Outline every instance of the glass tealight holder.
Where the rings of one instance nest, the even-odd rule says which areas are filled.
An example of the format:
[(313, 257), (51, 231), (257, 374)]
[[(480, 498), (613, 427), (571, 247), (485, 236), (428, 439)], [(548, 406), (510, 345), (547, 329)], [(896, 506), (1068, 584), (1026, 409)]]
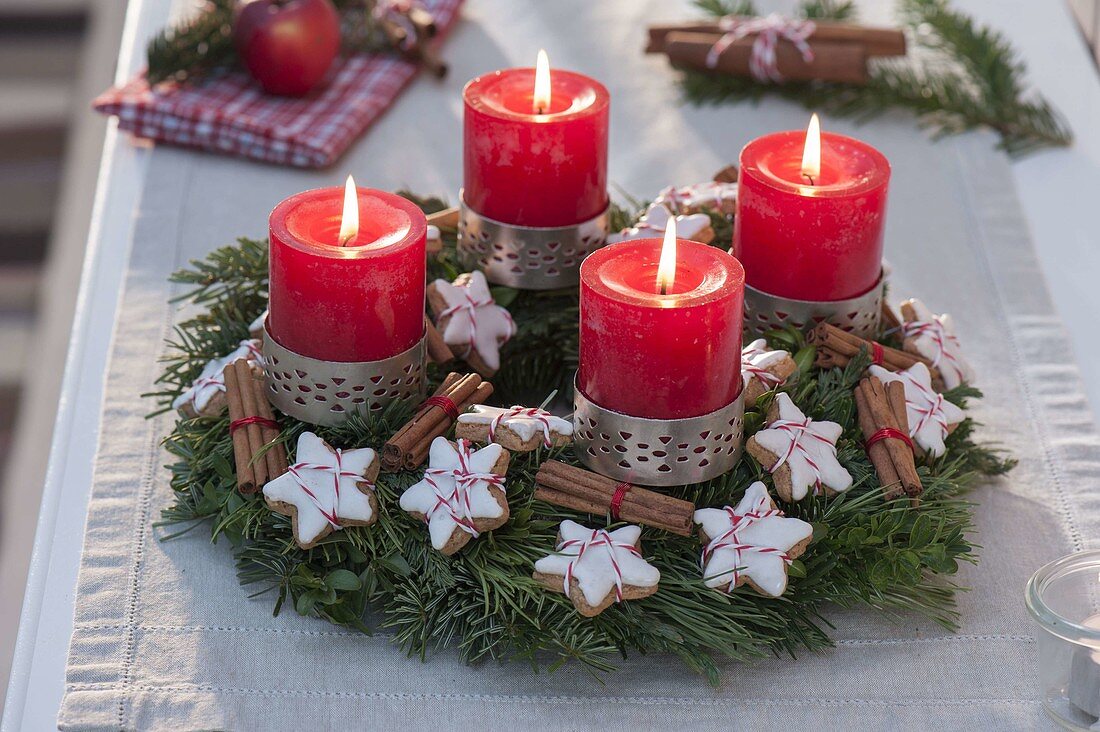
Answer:
[(1094, 550), (1072, 554), (1045, 565), (1030, 578), (1026, 591), (1027, 608), (1040, 625), (1037, 642), (1039, 655), (1038, 678), (1045, 708), (1056, 721), (1068, 729), (1081, 730), (1099, 729), (1100, 711), (1100, 551)]

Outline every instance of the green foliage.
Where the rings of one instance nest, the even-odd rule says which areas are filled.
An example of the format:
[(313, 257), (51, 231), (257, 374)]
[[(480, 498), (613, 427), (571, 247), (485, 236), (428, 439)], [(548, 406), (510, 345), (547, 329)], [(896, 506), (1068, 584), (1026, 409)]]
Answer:
[[(661, 571), (660, 591), (648, 598), (613, 606), (594, 619), (581, 617), (563, 595), (547, 592), (530, 577), (534, 560), (553, 550), (557, 524), (567, 517), (602, 526), (610, 520), (583, 516), (532, 499), (534, 473), (547, 457), (578, 464), (570, 448), (515, 455), (507, 477), (511, 520), (450, 558), (432, 550), (423, 524), (398, 509), (399, 494), (422, 476), (416, 471), (381, 475), (377, 484), (381, 520), (373, 526), (336, 531), (309, 552), (296, 547), (289, 518), (269, 511), (260, 495), (242, 496), (236, 492), (226, 417), (179, 420), (166, 440), (174, 498), (158, 525), (164, 539), (204, 526), (233, 547), (239, 580), (255, 594), (272, 594), (275, 613), (288, 609), (368, 633), (367, 609), (406, 654), (422, 659), (447, 647), (469, 662), (507, 658), (550, 670), (574, 663), (598, 676), (632, 653), (670, 653), (715, 685), (721, 681), (721, 660), (750, 661), (780, 653), (790, 656), (831, 646), (827, 623), (819, 616), (824, 602), (846, 607), (867, 605), (885, 612), (917, 611), (948, 629), (956, 626), (953, 576), (960, 562), (976, 561), (969, 539), (971, 506), (963, 495), (979, 476), (1004, 472), (1011, 465), (972, 441), (969, 421), (952, 434), (948, 456), (920, 467), (926, 490), (918, 510), (904, 500), (885, 502), (855, 425), (851, 391), (868, 361), (857, 359), (845, 369), (814, 370), (813, 351), (795, 331), (778, 331), (768, 339), (793, 350), (801, 369), (786, 388), (808, 415), (844, 424), (838, 457), (855, 479), (851, 491), (833, 498), (811, 497), (782, 509), (814, 525), (814, 543), (791, 567), (790, 587), (781, 598), (766, 598), (743, 586), (729, 595), (705, 588), (699, 575), (699, 541), (645, 528), (642, 551)], [(242, 238), (236, 246), (221, 248), (173, 278), (194, 288), (187, 298), (203, 311), (180, 325), (156, 398), (164, 405), (198, 373), (207, 359), (231, 349), (263, 308), (266, 285), (266, 245)], [(520, 330), (506, 358), (504, 403), (521, 391), (543, 395), (569, 378), (576, 358), (576, 295), (505, 292)], [(342, 448), (378, 447), (410, 416), (406, 406), (393, 405), (376, 417), (354, 417), (340, 428), (310, 428)], [(671, 490), (701, 507), (736, 503), (752, 480), (771, 478), (747, 455), (731, 473), (706, 483)], [(758, 430), (774, 395), (766, 394), (746, 411), (747, 432)], [(454, 273), (454, 237), (448, 232), (446, 248), (432, 267), (436, 276)], [(281, 438), (291, 451), (306, 425), (284, 417)], [(978, 395), (965, 388), (948, 395), (957, 401)], [(443, 201), (419, 199), (425, 207), (440, 208)], [(628, 223), (629, 213), (616, 208), (615, 217)]]
[[(979, 128), (991, 128), (1000, 134), (1000, 147), (1016, 157), (1042, 148), (1069, 145), (1073, 136), (1061, 117), (1041, 95), (1030, 93), (1025, 82), (1026, 68), (1004, 35), (951, 8), (947, 0), (899, 0), (899, 12), (908, 32), (911, 47), (909, 59), (876, 59), (871, 62), (869, 82), (864, 86), (826, 82), (792, 82), (778, 85), (762, 84), (752, 79), (694, 71), (684, 72), (682, 85), (686, 98), (697, 104), (717, 104), (759, 99), (770, 93), (800, 103), (808, 109), (864, 121), (893, 109), (908, 110), (937, 137)], [(853, 3), (833, 0), (811, 0), (801, 5), (803, 15), (818, 19), (841, 20), (854, 17)], [(696, 4), (712, 15), (724, 15), (730, 7), (743, 14), (752, 4), (727, 0), (706, 0)]]

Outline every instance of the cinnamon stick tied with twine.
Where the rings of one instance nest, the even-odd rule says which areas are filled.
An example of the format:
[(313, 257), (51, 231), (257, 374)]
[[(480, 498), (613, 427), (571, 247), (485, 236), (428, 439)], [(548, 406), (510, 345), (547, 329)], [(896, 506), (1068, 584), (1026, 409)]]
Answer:
[(866, 440), (865, 447), (889, 501), (906, 494), (915, 504), (924, 490), (916, 468), (913, 447), (909, 432), (903, 385), (898, 381), (885, 385), (876, 377), (866, 377), (857, 386), (855, 392), (859, 424)]
[(865, 339), (843, 330), (824, 321), (807, 334), (806, 342), (816, 347), (815, 365), (821, 368), (844, 367), (865, 348), (872, 359), (872, 363), (895, 372), (902, 371), (920, 362), (928, 366), (935, 388), (942, 389), (942, 380), (939, 372), (928, 359)]
[(432, 441), (450, 430), (459, 415), (475, 404), (485, 403), (494, 391), (492, 385), (476, 373), (463, 375), (453, 372), (447, 376), (437, 391), (421, 405), (416, 415), (384, 444), (381, 453), (382, 469), (389, 472), (416, 468), (426, 460)]
[[(900, 56), (906, 54), (906, 39), (903, 31), (896, 28), (874, 27), (845, 23), (815, 20), (815, 29), (811, 39), (819, 41), (827, 41), (858, 44), (864, 48), (867, 57), (892, 56)], [(676, 32), (703, 33), (720, 36), (724, 31), (717, 21), (705, 22), (696, 22), (661, 24), (648, 27), (649, 40), (645, 52), (650, 53), (662, 53), (666, 51), (665, 44), (669, 35)]]
[(598, 515), (610, 515), (613, 520), (620, 520), (643, 524), (683, 536), (691, 535), (693, 527), (694, 504), (689, 502), (625, 483), (555, 460), (548, 460), (541, 465), (536, 476), (535, 499), (583, 513)]
[[(819, 40), (815, 37), (807, 43), (811, 54), (805, 54), (792, 44), (781, 41), (774, 47), (775, 69), (784, 80), (797, 81), (817, 80), (853, 84), (867, 84), (868, 77), (866, 48), (859, 44)], [(755, 36), (747, 36), (728, 43), (716, 57), (712, 59), (712, 50), (723, 37), (721, 33), (675, 31), (666, 35), (664, 49), (670, 62), (676, 67), (748, 77), (752, 75), (751, 64), (756, 40)]]
[(268, 482), (286, 472), (288, 465), (285, 447), (278, 439), (281, 431), (264, 391), (263, 381), (254, 373), (248, 361), (242, 357), (225, 367), (224, 374), (230, 422), (229, 429), (233, 444), (238, 490), (243, 494), (251, 494), (259, 490)]

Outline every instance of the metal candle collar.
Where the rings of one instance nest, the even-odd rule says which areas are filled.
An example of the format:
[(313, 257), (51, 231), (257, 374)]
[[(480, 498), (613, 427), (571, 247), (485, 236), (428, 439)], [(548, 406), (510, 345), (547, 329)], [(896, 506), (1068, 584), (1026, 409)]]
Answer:
[(677, 419), (653, 419), (630, 416), (602, 407), (588, 399), (579, 388), (575, 388), (574, 441), (577, 455), (589, 469), (614, 479), (634, 484), (653, 486), (676, 486), (706, 481), (726, 473), (735, 466), (742, 453), (744, 408), (743, 392), (730, 404), (706, 415)]
[(266, 390), (271, 403), (284, 414), (313, 425), (334, 426), (343, 423), (353, 412), (376, 413), (393, 401), (420, 400), (424, 394), (424, 369), (425, 343), (423, 338), (408, 350), (383, 360), (363, 362), (339, 362), (319, 360), (299, 354), (280, 345), (271, 335), (265, 322), (263, 347)]
[(746, 283), (744, 308), (745, 330), (750, 338), (760, 337), (772, 330), (792, 326), (799, 330), (809, 330), (824, 321), (862, 338), (873, 339), (879, 335), (885, 279), (881, 274), (878, 281), (870, 290), (854, 298), (832, 301), (817, 301), (801, 300), (777, 296), (754, 288)]
[(460, 213), (457, 245), (460, 261), (466, 268), (482, 270), (490, 282), (519, 289), (546, 290), (578, 286), (580, 264), (586, 256), (607, 243), (610, 206), (594, 218), (574, 225), (559, 227), (526, 227), (503, 223), (483, 216), (468, 206), (460, 191)]

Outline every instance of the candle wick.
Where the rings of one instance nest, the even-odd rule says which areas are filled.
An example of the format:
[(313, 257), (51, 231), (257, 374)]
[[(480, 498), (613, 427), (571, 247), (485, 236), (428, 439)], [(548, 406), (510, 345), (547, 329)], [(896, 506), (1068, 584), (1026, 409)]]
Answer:
[(810, 185), (815, 185), (814, 178), (810, 175), (806, 173), (803, 173), (803, 176), (808, 180)]
[(660, 283), (659, 294), (662, 295), (667, 295), (667, 283), (663, 282)]

